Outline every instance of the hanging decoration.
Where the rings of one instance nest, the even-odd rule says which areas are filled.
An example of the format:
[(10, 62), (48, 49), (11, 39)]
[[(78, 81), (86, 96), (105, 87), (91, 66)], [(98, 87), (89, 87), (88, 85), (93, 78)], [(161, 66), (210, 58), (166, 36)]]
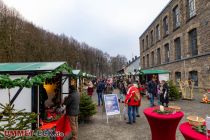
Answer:
[(62, 65), (56, 69), (50, 72), (42, 74), (39, 74), (29, 79), (21, 77), (21, 78), (14, 79), (14, 80), (11, 79), (8, 74), (6, 75), (0, 75), (0, 88), (4, 89), (5, 88), (12, 89), (10, 88), (19, 87), (24, 87), (31, 88), (33, 86), (40, 85), (44, 83), (46, 79), (50, 79), (63, 71), (67, 71), (69, 73), (67, 74), (72, 74), (72, 70), (66, 63)]

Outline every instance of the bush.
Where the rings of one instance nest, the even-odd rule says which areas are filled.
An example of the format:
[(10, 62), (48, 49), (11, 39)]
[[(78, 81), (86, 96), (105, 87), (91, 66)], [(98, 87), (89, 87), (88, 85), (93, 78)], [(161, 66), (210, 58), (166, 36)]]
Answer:
[(180, 99), (181, 95), (180, 96), (179, 90), (175, 84), (174, 84), (172, 80), (170, 80), (169, 82), (168, 80), (169, 94), (169, 99), (172, 100), (176, 100)]
[(90, 119), (90, 117), (97, 113), (96, 108), (96, 104), (94, 103), (93, 102), (91, 98), (86, 93), (82, 93), (80, 99), (80, 110), (79, 121), (85, 121)]

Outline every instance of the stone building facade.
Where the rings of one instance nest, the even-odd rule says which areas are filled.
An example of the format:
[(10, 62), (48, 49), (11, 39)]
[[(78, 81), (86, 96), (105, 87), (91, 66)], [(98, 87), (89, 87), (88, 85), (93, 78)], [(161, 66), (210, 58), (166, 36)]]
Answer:
[(141, 65), (142, 69), (164, 69), (170, 71), (170, 79), (177, 81), (178, 79), (185, 80), (189, 79), (193, 79), (195, 83), (195, 87), (204, 88), (210, 88), (210, 0), (171, 0), (168, 4), (139, 38), (140, 48), (140, 53)]

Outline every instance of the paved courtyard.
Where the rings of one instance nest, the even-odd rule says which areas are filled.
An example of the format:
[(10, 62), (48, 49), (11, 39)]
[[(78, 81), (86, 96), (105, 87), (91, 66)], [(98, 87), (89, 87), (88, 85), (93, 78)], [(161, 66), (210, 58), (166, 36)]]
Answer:
[[(114, 116), (109, 119), (108, 125), (106, 121), (106, 117), (105, 113), (102, 113), (102, 107), (97, 107), (98, 111), (96, 115), (93, 116), (92, 121), (86, 124), (79, 124), (79, 140), (151, 140), (151, 134), (149, 125), (142, 111), (149, 106), (149, 101), (145, 98), (147, 97), (143, 97), (142, 104), (140, 112), (141, 117), (137, 118), (137, 122), (135, 124), (131, 125), (126, 124), (126, 120), (121, 119), (121, 121), (119, 115)], [(205, 118), (206, 114), (210, 114), (210, 104), (201, 104), (200, 101), (202, 97), (202, 95), (195, 91), (195, 100), (192, 101), (182, 100), (170, 102), (170, 105), (177, 105), (181, 107), (183, 112), (185, 114), (180, 123), (181, 125), (181, 123), (186, 121), (186, 117), (190, 115), (197, 115)], [(182, 135), (178, 129), (177, 130), (176, 136), (177, 140), (184, 140), (183, 136)], [(96, 103), (97, 101), (97, 96), (95, 93), (93, 99)], [(114, 94), (118, 94), (118, 90), (114, 90)], [(121, 105), (121, 110), (123, 109), (123, 105), (121, 102), (120, 107)]]

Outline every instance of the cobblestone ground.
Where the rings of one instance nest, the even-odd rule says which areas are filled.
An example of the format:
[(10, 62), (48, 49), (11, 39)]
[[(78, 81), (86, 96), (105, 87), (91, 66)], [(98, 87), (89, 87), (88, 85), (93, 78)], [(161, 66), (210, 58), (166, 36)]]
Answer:
[[(120, 119), (120, 115), (113, 116), (109, 118), (109, 122), (107, 125), (106, 117), (105, 113), (102, 113), (102, 107), (97, 107), (98, 112), (97, 113), (97, 114), (93, 116), (92, 120), (88, 123), (83, 124), (79, 124), (79, 140), (151, 140), (151, 134), (149, 125), (142, 111), (149, 106), (149, 101), (145, 98), (147, 97), (143, 97), (142, 104), (140, 112), (140, 118), (137, 118), (136, 123), (132, 125), (130, 125), (126, 124), (126, 120)], [(210, 115), (210, 104), (201, 104), (200, 101), (202, 97), (202, 95), (195, 91), (195, 100), (192, 101), (182, 100), (170, 102), (170, 105), (177, 105), (181, 107), (183, 112), (185, 114), (180, 123), (181, 125), (181, 123), (186, 121), (186, 117), (190, 115), (198, 115), (202, 117), (205, 117), (206, 113)], [(177, 140), (185, 140), (180, 132), (178, 128), (177, 131), (176, 136)], [(97, 101), (97, 96), (98, 95), (94, 94), (93, 99), (96, 103)], [(116, 94), (120, 94), (118, 90), (114, 90), (115, 95)], [(121, 103), (120, 102), (121, 110), (123, 109), (123, 104)]]

